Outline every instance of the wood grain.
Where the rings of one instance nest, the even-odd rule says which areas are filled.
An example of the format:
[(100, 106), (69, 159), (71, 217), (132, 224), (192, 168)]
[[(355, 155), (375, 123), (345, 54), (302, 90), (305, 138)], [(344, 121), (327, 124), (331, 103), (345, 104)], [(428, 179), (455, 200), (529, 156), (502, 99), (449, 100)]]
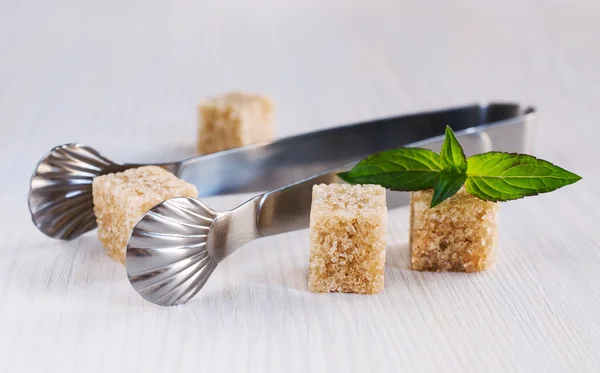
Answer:
[[(599, 145), (600, 59), (599, 2), (590, 1), (501, 1), (413, 2), (388, 0), (362, 1), (125, 1), (80, 2), (76, 1), (0, 0), (0, 176), (3, 183), (0, 199), (0, 372), (108, 372), (267, 371), (312, 372), (341, 371), (600, 372), (600, 316)], [(158, 308), (143, 301), (128, 285), (122, 266), (105, 256), (93, 233), (72, 242), (57, 242), (42, 235), (31, 224), (26, 205), (27, 181), (37, 160), (54, 145), (74, 141), (89, 144), (115, 159), (134, 161), (174, 160), (194, 153), (196, 103), (205, 96), (239, 88), (268, 93), (278, 102), (277, 133), (279, 137), (368, 118), (493, 99), (536, 105), (541, 113), (535, 153), (583, 176), (583, 181), (555, 193), (502, 205), (498, 263), (489, 271), (475, 275), (416, 273), (408, 270), (408, 217), (405, 208), (390, 212), (386, 288), (382, 294), (373, 296), (311, 294), (307, 290), (308, 235), (306, 230), (252, 242), (221, 265), (196, 300), (176, 308)], [(208, 203), (217, 208), (227, 207), (241, 198), (211, 198)]]

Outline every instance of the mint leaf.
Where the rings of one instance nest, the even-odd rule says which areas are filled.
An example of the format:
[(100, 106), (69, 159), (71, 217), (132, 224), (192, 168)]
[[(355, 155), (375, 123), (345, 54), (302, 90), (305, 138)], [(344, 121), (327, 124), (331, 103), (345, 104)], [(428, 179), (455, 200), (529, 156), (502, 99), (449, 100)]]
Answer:
[(416, 191), (434, 188), (431, 204), (432, 209), (453, 195), (465, 184), (467, 192), (481, 199), (491, 201), (507, 201), (549, 192), (579, 181), (581, 177), (546, 161), (528, 155), (502, 152), (491, 152), (466, 158), (463, 150), (450, 127), (447, 127), (445, 140), (439, 155), (430, 150), (418, 148), (401, 148), (377, 153), (359, 162), (350, 171), (337, 174), (341, 179), (353, 184), (377, 184), (389, 189), (400, 191)]
[(499, 152), (490, 152), (483, 154), (475, 155), (468, 158), (466, 189), (469, 193), (481, 199), (491, 201), (507, 201), (549, 192), (578, 181), (582, 178), (549, 162), (528, 155)]
[(451, 128), (447, 125), (445, 133), (445, 139), (441, 149), (440, 157), (442, 166), (445, 169), (455, 169), (461, 173), (465, 173), (467, 169), (467, 161), (463, 149)]
[(339, 177), (345, 181), (354, 184), (377, 184), (390, 189), (400, 191), (413, 191), (433, 188), (442, 169), (440, 162), (440, 156), (431, 150), (419, 148), (398, 148), (400, 149), (388, 150), (372, 155), (356, 164), (350, 171), (338, 174)]
[(447, 125), (445, 135), (445, 139), (441, 149), (440, 159), (443, 170), (442, 170), (434, 187), (434, 192), (431, 203), (431, 209), (456, 193), (466, 181), (467, 161), (463, 149), (451, 128)]
[(466, 173), (460, 172), (454, 169), (444, 169), (440, 174), (437, 182), (434, 187), (434, 192), (431, 203), (430, 207), (432, 208), (436, 206), (453, 195), (462, 187), (465, 182), (467, 178)]

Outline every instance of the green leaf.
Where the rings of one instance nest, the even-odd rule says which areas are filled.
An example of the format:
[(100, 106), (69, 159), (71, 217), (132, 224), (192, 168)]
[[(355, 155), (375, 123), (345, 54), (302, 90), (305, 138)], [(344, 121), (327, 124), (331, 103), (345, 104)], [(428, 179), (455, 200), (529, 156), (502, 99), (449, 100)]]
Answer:
[(350, 171), (338, 174), (339, 177), (345, 181), (354, 184), (377, 184), (390, 189), (398, 191), (413, 191), (433, 188), (442, 169), (439, 155), (431, 150), (419, 148), (401, 148), (397, 149), (385, 151), (372, 155), (356, 164)]
[(461, 173), (465, 173), (467, 169), (467, 161), (463, 149), (451, 128), (447, 125), (445, 133), (445, 139), (441, 149), (440, 157), (442, 166), (445, 169), (455, 169)]
[(464, 184), (467, 178), (466, 173), (460, 172), (454, 169), (446, 169), (441, 172), (437, 181), (434, 187), (434, 192), (431, 203), (430, 207), (432, 208), (436, 206), (456, 193)]
[(453, 195), (462, 187), (466, 180), (467, 162), (463, 149), (451, 128), (448, 125), (446, 128), (445, 139), (441, 149), (440, 159), (443, 170), (442, 170), (434, 187), (434, 192), (430, 207), (434, 207)]
[(549, 162), (528, 155), (498, 152), (490, 152), (473, 156), (468, 158), (466, 189), (469, 193), (481, 199), (491, 201), (507, 201), (549, 192), (578, 181), (582, 178)]

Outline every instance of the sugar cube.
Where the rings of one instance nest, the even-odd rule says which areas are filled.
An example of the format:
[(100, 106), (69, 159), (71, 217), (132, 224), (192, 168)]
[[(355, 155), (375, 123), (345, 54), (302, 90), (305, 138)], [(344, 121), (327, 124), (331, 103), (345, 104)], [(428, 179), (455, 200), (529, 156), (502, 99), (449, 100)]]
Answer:
[(422, 271), (456, 271), (473, 272), (485, 270), (493, 263), (495, 256), (495, 246), (497, 239), (498, 212), (499, 208), (498, 203), (484, 201), (471, 195), (462, 188), (457, 193), (434, 208), (429, 208), (433, 194), (432, 190), (420, 191), (411, 193), (410, 218), (410, 244), (412, 269)]
[(209, 99), (199, 105), (199, 114), (200, 120), (198, 146), (198, 151), (202, 154), (208, 154), (265, 140), (271, 140), (274, 136), (273, 114), (274, 110), (273, 102), (267, 97), (262, 95), (243, 92), (234, 92)]
[(384, 187), (373, 185), (322, 184), (313, 186), (313, 191), (310, 218), (310, 240), (309, 289), (314, 292), (345, 292), (369, 294), (381, 292), (384, 285), (384, 272), (386, 248), (387, 210)]
[(94, 209), (98, 225), (98, 236), (109, 256), (124, 264), (127, 241), (136, 222), (148, 211), (157, 204), (174, 197), (197, 197), (198, 193), (195, 186), (184, 181), (162, 168), (155, 166), (144, 166), (117, 173), (104, 175), (94, 178), (92, 186)]

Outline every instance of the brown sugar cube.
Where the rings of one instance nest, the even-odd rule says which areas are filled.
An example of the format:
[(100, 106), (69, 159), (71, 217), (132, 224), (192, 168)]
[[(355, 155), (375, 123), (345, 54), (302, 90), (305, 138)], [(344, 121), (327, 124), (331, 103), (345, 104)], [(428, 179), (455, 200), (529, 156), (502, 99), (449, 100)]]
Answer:
[(410, 244), (412, 269), (422, 271), (456, 271), (473, 272), (485, 270), (491, 266), (494, 260), (497, 237), (498, 212), (499, 208), (498, 203), (484, 201), (467, 193), (463, 187), (460, 191), (434, 208), (429, 208), (433, 194), (432, 190), (413, 192), (411, 196), (410, 213)]
[(140, 168), (129, 169), (123, 172), (99, 176), (93, 179), (93, 198), (94, 210), (98, 225), (98, 236), (109, 256), (124, 264), (126, 247), (128, 239), (134, 226), (141, 217), (154, 206), (168, 199), (176, 197), (198, 197), (197, 187), (178, 178), (171, 173), (157, 166), (145, 166)]
[(200, 104), (199, 109), (200, 124), (199, 128), (198, 151), (202, 154), (208, 154), (244, 145), (274, 138), (274, 130), (273, 119), (274, 105), (268, 97), (261, 95), (242, 92), (233, 92), (222, 96), (212, 98)]
[(312, 292), (341, 292), (371, 294), (380, 292), (384, 286), (384, 271), (386, 248), (387, 211), (385, 193), (385, 188), (374, 185), (323, 184), (313, 186), (312, 202), (310, 217), (310, 250), (308, 287)]

